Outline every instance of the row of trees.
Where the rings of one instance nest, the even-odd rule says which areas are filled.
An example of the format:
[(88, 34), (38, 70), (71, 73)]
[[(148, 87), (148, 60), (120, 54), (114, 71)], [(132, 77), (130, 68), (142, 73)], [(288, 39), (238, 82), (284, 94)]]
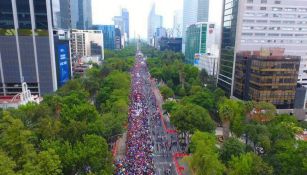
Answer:
[(45, 96), (42, 104), (30, 104), (22, 106), (18, 109), (11, 109), (0, 112), (0, 174), (6, 175), (27, 174), (39, 175), (44, 174), (113, 174), (112, 160), (112, 156), (109, 150), (109, 144), (113, 141), (115, 137), (123, 132), (125, 124), (127, 120), (128, 108), (128, 98), (130, 86), (130, 78), (129, 71), (134, 62), (133, 57), (128, 59), (120, 58), (112, 58), (108, 59), (100, 66), (96, 65), (87, 72), (85, 76), (74, 80), (70, 81), (55, 93)]
[[(148, 63), (151, 75), (159, 81), (161, 93), (166, 101), (163, 105), (163, 109), (170, 114), (172, 123), (180, 133), (186, 136), (191, 142), (189, 149), (192, 155), (188, 161), (193, 171), (197, 174), (260, 174), (307, 174), (307, 155), (306, 142), (295, 139), (295, 135), (301, 133), (306, 127), (306, 123), (299, 123), (293, 116), (285, 115), (277, 115), (275, 107), (272, 104), (264, 102), (243, 102), (225, 98), (223, 90), (216, 88), (212, 83), (212, 78), (204, 71), (199, 71), (191, 65), (187, 65), (182, 62), (183, 58), (181, 54), (177, 54), (170, 52), (160, 53), (160, 57), (148, 59)], [(214, 134), (216, 127), (220, 122), (223, 127), (223, 139), (218, 142)], [(176, 100), (168, 100), (168, 98), (175, 98)]]

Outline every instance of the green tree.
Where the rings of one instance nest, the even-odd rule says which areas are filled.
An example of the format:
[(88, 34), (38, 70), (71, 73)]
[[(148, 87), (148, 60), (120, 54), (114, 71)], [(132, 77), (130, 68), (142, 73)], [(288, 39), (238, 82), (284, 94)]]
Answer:
[(260, 157), (253, 153), (245, 153), (247, 154), (242, 154), (238, 157), (232, 157), (232, 158), (229, 163), (228, 174), (231, 175), (272, 175), (273, 173), (273, 168), (263, 161)]
[(202, 131), (213, 132), (215, 128), (215, 125), (209, 114), (207, 110), (197, 105), (193, 104), (185, 104), (177, 107), (179, 108), (172, 113), (171, 121), (178, 130), (185, 133), (194, 133), (194, 131), (198, 130)]
[(195, 133), (192, 137), (192, 141), (191, 145), (193, 145), (192, 154), (192, 156), (188, 159), (190, 168), (192, 169), (195, 174), (200, 175), (222, 175), (225, 169), (225, 166), (219, 161), (218, 156), (217, 149), (215, 145), (215, 136), (212, 134), (199, 132), (195, 132)]
[(164, 85), (159, 88), (162, 95), (164, 99), (168, 99), (169, 98), (174, 97), (174, 93), (172, 89), (165, 85)]
[(176, 101), (167, 100), (167, 101), (162, 104), (162, 106), (163, 110), (164, 110), (169, 113), (170, 113), (177, 109), (178, 105)]
[(238, 136), (239, 136), (243, 133), (244, 129), (243, 127), (244, 117), (244, 111), (243, 104), (240, 102), (235, 100), (229, 99), (224, 99), (219, 103), (218, 110), (219, 116), (223, 124), (223, 136), (226, 140), (229, 137), (230, 129), (231, 128), (233, 132), (234, 133)]
[(16, 167), (16, 163), (9, 157), (7, 155), (4, 151), (0, 150), (0, 175), (15, 175), (18, 173), (15, 173), (14, 168)]
[(283, 175), (287, 175), (306, 174), (307, 172), (307, 143), (304, 141), (297, 141), (293, 139), (291, 140), (280, 140), (276, 142), (273, 146), (272, 150), (268, 156), (267, 157), (268, 161), (273, 165), (275, 174)]
[(223, 144), (220, 151), (220, 157), (223, 162), (224, 163), (226, 164), (233, 156), (237, 156), (237, 157), (244, 153), (245, 153), (245, 145), (239, 140), (233, 137), (227, 139)]

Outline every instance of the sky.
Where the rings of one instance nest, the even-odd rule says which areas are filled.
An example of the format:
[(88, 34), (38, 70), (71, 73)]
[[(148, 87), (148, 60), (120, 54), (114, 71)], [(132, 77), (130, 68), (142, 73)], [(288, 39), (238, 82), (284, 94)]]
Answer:
[[(130, 14), (130, 36), (133, 38), (139, 35), (143, 38), (146, 38), (147, 34), (147, 21), (150, 10), (154, 2), (156, 5), (156, 13), (163, 16), (163, 27), (168, 28), (172, 28), (173, 24), (173, 17), (176, 10), (183, 10), (183, 0), (92, 0), (93, 16), (93, 24), (113, 24), (112, 17), (120, 15), (120, 8), (127, 8)], [(213, 11), (211, 10), (209, 15), (213, 20), (219, 21), (221, 12), (222, 0), (210, 0), (210, 9), (216, 9)], [(210, 22), (216, 22), (212, 21)]]

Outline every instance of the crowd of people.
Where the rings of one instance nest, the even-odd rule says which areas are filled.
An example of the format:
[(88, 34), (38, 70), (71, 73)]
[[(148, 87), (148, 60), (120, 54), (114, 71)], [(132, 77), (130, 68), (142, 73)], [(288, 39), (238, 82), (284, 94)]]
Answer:
[[(130, 102), (128, 118), (128, 125), (126, 147), (126, 156), (122, 159), (116, 160), (115, 164), (116, 168), (115, 175), (150, 175), (159, 174), (170, 175), (172, 170), (172, 163), (167, 163), (171, 161), (172, 149), (174, 145), (173, 141), (178, 140), (171, 135), (169, 136), (162, 124), (161, 113), (155, 94), (153, 90), (153, 86), (147, 66), (144, 59), (141, 56), (136, 57), (136, 62), (131, 72), (131, 76), (132, 80), (131, 85)], [(159, 161), (164, 162), (159, 165)], [(154, 157), (160, 157), (159, 160)]]
[(150, 117), (149, 108), (149, 104), (154, 102), (154, 96), (148, 97), (150, 86), (146, 80), (148, 72), (146, 64), (143, 58), (137, 58), (136, 63), (131, 73), (132, 79), (130, 99), (130, 104), (128, 118), (128, 126), (126, 148), (126, 155), (125, 159), (121, 160), (117, 160), (116, 165), (117, 172), (115, 173), (118, 175), (153, 175), (154, 173), (153, 158), (154, 144), (151, 138), (150, 133), (149, 123)]

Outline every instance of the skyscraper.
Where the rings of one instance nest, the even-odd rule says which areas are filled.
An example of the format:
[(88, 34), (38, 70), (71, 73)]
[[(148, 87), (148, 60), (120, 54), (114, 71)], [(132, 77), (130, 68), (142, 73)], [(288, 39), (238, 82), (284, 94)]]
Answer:
[(73, 30), (74, 29), (86, 30), (91, 29), (92, 25), (92, 1), (90, 0), (70, 0), (71, 18), (71, 22)]
[(67, 32), (63, 31), (54, 31), (52, 23), (52, 0), (32, 0), (28, 1), (24, 0), (7, 0), (3, 1), (0, 1), (0, 43), (0, 96), (14, 96), (22, 91), (21, 83), (26, 82), (29, 88), (33, 94), (42, 95), (53, 92), (60, 86), (70, 79), (71, 74), (70, 63), (69, 42)]
[(228, 95), (233, 96), (233, 84), (235, 69), (236, 53), (243, 51), (253, 51), (265, 48), (270, 48), (277, 47), (285, 49), (285, 55), (302, 56), (300, 71), (301, 76), (307, 72), (307, 39), (306, 41), (307, 33), (307, 0), (260, 0), (226, 0), (224, 4), (223, 30), (221, 52), (221, 56), (218, 81), (218, 86), (224, 90)]
[(153, 45), (154, 43), (154, 35), (155, 33), (157, 28), (162, 28), (163, 26), (163, 17), (159, 15), (156, 14), (155, 8), (156, 8), (154, 3), (148, 17), (148, 28), (147, 37), (149, 44)]
[(129, 14), (128, 10), (123, 8), (122, 10), (121, 8), (121, 16), (114, 16), (113, 19), (115, 27), (119, 29), (121, 34), (121, 37), (120, 37), (122, 41), (121, 40), (122, 44), (122, 45), (126, 45), (125, 44), (129, 39)]
[(54, 28), (61, 29), (70, 29), (71, 27), (71, 13), (70, 4), (70, 0), (52, 0), (52, 1), (53, 23)]
[(122, 9), (121, 15), (123, 19), (124, 31), (120, 31), (123, 32), (124, 32), (127, 38), (128, 41), (129, 39), (129, 13), (127, 9)]
[(174, 37), (178, 37), (181, 38), (182, 36), (183, 21), (183, 17), (182, 10), (178, 10), (174, 12), (173, 27), (173, 33), (174, 31), (173, 35)]
[(183, 13), (183, 29), (182, 27), (183, 35), (183, 46), (182, 48), (184, 53), (186, 38), (186, 33), (187, 29), (189, 26), (198, 22), (208, 22), (209, 12), (209, 0), (184, 0)]

